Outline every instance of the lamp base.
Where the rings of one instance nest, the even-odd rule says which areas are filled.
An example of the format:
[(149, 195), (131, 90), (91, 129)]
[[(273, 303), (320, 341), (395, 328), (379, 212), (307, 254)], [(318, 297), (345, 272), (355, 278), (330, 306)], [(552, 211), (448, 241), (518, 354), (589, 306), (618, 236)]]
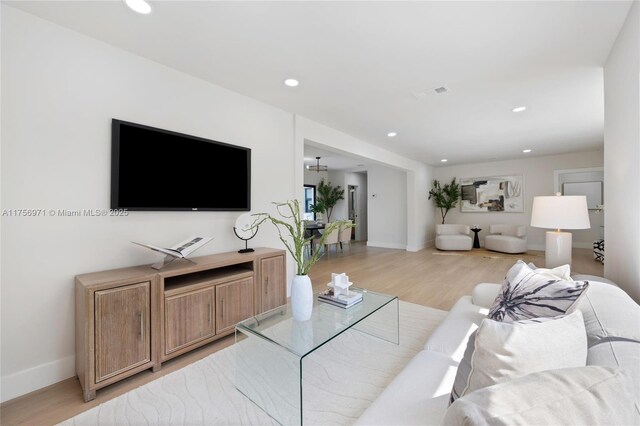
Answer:
[(572, 252), (572, 235), (570, 232), (548, 231), (546, 233), (545, 264), (545, 268), (554, 268), (566, 264), (571, 264)]

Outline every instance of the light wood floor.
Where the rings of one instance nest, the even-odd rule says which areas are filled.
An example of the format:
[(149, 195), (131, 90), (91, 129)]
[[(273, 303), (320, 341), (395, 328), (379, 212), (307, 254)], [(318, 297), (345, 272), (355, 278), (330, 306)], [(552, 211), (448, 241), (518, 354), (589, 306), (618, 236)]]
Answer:
[[(544, 254), (540, 252), (530, 252), (525, 255), (507, 255), (489, 252), (483, 249), (477, 249), (470, 252), (440, 252), (431, 248), (413, 253), (400, 250), (367, 247), (359, 242), (346, 246), (342, 253), (333, 250), (322, 258), (312, 269), (310, 276), (316, 291), (323, 289), (330, 280), (331, 272), (347, 272), (354, 285), (398, 296), (401, 300), (447, 310), (463, 295), (470, 293), (474, 285), (480, 282), (490, 282), (501, 283), (507, 271), (518, 258), (544, 267)], [(233, 344), (234, 336), (229, 336), (163, 364), (161, 372), (153, 373), (149, 370), (98, 391), (96, 399), (87, 403), (83, 402), (80, 384), (76, 378), (71, 378), (0, 405), (0, 424), (5, 425), (23, 424), (34, 425), (48, 425), (60, 422), (164, 375), (174, 371)], [(603, 276), (603, 265), (593, 260), (591, 249), (575, 249), (573, 253), (572, 273)]]

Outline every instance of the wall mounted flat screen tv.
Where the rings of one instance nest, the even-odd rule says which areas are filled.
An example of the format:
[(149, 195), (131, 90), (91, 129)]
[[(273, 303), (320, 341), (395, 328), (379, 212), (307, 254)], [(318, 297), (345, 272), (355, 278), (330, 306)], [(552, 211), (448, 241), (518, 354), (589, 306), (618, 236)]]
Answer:
[(112, 164), (111, 187), (111, 208), (144, 211), (249, 211), (251, 196), (251, 149), (134, 123), (112, 119)]

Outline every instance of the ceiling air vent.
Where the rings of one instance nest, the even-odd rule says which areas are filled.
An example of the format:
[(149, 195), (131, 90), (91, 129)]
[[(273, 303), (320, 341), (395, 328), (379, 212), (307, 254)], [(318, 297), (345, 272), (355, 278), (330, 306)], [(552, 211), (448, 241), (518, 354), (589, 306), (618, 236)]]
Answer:
[(443, 85), (444, 86), (440, 86), (433, 89), (427, 89), (415, 92), (412, 93), (415, 98), (419, 100), (427, 98), (433, 96), (434, 92), (439, 95), (449, 92), (450, 90), (447, 86)]

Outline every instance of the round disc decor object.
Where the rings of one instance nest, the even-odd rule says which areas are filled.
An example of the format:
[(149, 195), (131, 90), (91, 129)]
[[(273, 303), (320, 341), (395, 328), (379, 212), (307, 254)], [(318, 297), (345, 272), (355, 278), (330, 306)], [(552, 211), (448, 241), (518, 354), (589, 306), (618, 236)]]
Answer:
[(256, 218), (251, 215), (251, 213), (244, 213), (239, 216), (236, 220), (234, 228), (234, 232), (239, 239), (245, 241), (245, 249), (239, 250), (239, 254), (240, 253), (254, 252), (254, 249), (248, 248), (248, 241), (252, 238), (257, 234), (258, 228), (251, 228), (256, 219)]

